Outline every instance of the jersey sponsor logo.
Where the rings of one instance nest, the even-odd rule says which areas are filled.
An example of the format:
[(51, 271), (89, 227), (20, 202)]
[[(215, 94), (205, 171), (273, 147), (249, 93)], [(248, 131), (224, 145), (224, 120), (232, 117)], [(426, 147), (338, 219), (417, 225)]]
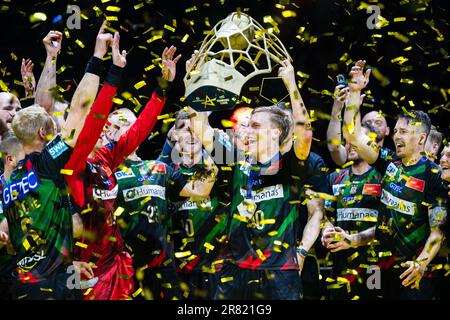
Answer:
[(417, 191), (422, 192), (424, 191), (425, 185), (425, 181), (417, 178), (411, 177), (410, 176), (406, 184), (406, 187), (408, 187)]
[(338, 209), (337, 210), (337, 221), (365, 221), (376, 222), (376, 221), (378, 217), (378, 210), (365, 208), (340, 208)]
[(417, 210), (416, 209), (416, 204), (399, 198), (394, 196), (386, 190), (382, 190), (381, 202), (390, 208), (401, 213), (409, 215), (414, 215)]
[(116, 185), (112, 190), (108, 190), (102, 189), (93, 188), (93, 195), (94, 199), (108, 200), (116, 198), (118, 193), (118, 186)]
[(397, 193), (402, 193), (403, 191), (403, 187), (401, 186), (399, 186), (393, 182), (392, 181), (389, 185), (389, 188), (396, 192)]
[(395, 164), (391, 162), (388, 166), (386, 170), (386, 173), (389, 177), (394, 178), (397, 173), (398, 169), (395, 165)]
[(345, 188), (345, 184), (336, 184), (332, 185), (333, 194), (334, 196), (338, 196), (340, 194), (341, 190), (343, 190)]
[(45, 253), (43, 250), (39, 252), (34, 254), (35, 255), (25, 257), (18, 262), (17, 261), (17, 265), (21, 270), (28, 271), (34, 268), (39, 262), (40, 261), (46, 258)]
[(363, 195), (367, 195), (380, 196), (381, 194), (381, 185), (379, 184), (364, 184), (363, 190), (362, 193)]
[(135, 177), (135, 174), (130, 170), (129, 172), (121, 171), (116, 171), (115, 174), (116, 179), (119, 180), (129, 178)]
[(21, 180), (14, 180), (8, 184), (3, 188), (3, 200), (6, 208), (12, 201), (21, 199), (28, 193), (37, 189), (40, 185), (36, 175), (32, 169), (23, 176)]
[[(284, 193), (282, 184), (276, 184), (278, 185), (266, 187), (261, 190), (257, 192), (256, 191), (252, 191), (252, 198), (255, 203), (257, 203), (268, 200), (280, 198), (284, 198)], [(244, 198), (245, 197), (247, 193), (245, 189), (241, 188), (241, 194)]]
[(166, 174), (166, 168), (165, 164), (161, 163), (147, 163), (143, 165), (138, 167), (140, 173), (143, 177), (152, 175), (153, 174)]
[(55, 144), (55, 145), (48, 149), (48, 151), (51, 157), (54, 159), (58, 158), (62, 153), (69, 149), (69, 148), (66, 143), (62, 142), (64, 141), (59, 141), (59, 142)]
[(211, 208), (212, 205), (211, 204), (210, 198), (209, 197), (199, 201), (191, 200), (191, 199), (184, 202), (181, 206), (179, 210), (195, 210), (200, 208), (203, 209)]
[(131, 201), (144, 197), (156, 197), (165, 200), (165, 187), (164, 187), (157, 185), (143, 185), (145, 186), (141, 186), (123, 190), (123, 196), (125, 201)]

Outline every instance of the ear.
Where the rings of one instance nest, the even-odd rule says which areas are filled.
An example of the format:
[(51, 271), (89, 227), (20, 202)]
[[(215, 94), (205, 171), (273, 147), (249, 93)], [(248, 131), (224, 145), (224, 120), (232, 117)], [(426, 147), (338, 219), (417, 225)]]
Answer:
[(385, 134), (386, 132), (386, 136), (389, 136), (390, 134), (390, 128), (388, 125), (386, 128)]
[(45, 130), (42, 126), (41, 128), (39, 128), (38, 132), (38, 136), (43, 140), (47, 140), (46, 137), (47, 135)]
[(15, 158), (11, 155), (6, 155), (6, 162), (11, 166), (15, 166)]
[(420, 136), (419, 141), (419, 145), (425, 145), (427, 138), (427, 137), (426, 133), (421, 133)]

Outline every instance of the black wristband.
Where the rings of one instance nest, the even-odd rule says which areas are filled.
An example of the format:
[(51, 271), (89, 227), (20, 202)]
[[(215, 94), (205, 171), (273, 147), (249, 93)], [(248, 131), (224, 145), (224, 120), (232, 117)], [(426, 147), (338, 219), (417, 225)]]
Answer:
[(92, 56), (89, 61), (86, 68), (85, 73), (90, 73), (100, 76), (104, 73), (104, 64), (103, 60), (94, 56)]
[(168, 95), (172, 86), (172, 82), (170, 82), (166, 80), (162, 79), (163, 83), (156, 88), (155, 91), (158, 95), (165, 98), (169, 96)]
[(117, 87), (119, 87), (121, 81), (122, 75), (124, 68), (117, 66), (113, 64), (110, 68), (108, 73), (105, 78), (105, 83), (107, 83), (112, 86)]

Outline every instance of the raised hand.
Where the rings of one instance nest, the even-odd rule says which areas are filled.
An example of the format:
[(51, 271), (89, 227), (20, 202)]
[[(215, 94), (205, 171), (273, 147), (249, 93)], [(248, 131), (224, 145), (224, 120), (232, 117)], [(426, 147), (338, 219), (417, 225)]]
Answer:
[(348, 97), (349, 92), (349, 88), (342, 84), (335, 87), (334, 96), (334, 101), (333, 105), (332, 112), (336, 114), (340, 114)]
[(162, 61), (163, 69), (162, 67), (163, 78), (168, 81), (172, 82), (174, 80), (176, 73), (176, 64), (179, 60), (181, 58), (181, 54), (178, 55), (175, 59), (173, 58), (176, 52), (176, 47), (172, 46), (169, 48), (165, 48), (162, 55)]
[(32, 63), (31, 59), (22, 59), (21, 69), (21, 73), (22, 79), (26, 94), (27, 97), (30, 97), (34, 95), (34, 92), (36, 87), (36, 83), (33, 71), (34, 64)]
[(126, 66), (127, 62), (126, 58), (127, 54), (126, 50), (122, 50), (122, 52), (120, 52), (120, 47), (119, 49), (120, 43), (120, 36), (118, 32), (116, 32), (113, 39), (112, 44), (112, 54), (113, 64), (119, 67), (123, 68)]
[(107, 51), (113, 40), (113, 36), (109, 33), (105, 33), (105, 29), (107, 22), (108, 21), (104, 21), (97, 35), (95, 47), (94, 52), (94, 56), (101, 59), (106, 55)]
[(57, 31), (51, 30), (46, 36), (43, 40), (44, 45), (47, 53), (47, 56), (53, 57), (57, 57), (61, 50), (61, 46), (63, 35), (61, 32)]
[(295, 76), (294, 69), (290, 61), (288, 60), (287, 60), (282, 61), (282, 62), (278, 72), (278, 77), (281, 77), (283, 81), (287, 88), (290, 88), (292, 85), (295, 86)]
[(350, 76), (351, 78), (348, 83), (348, 84), (350, 91), (354, 92), (356, 91), (360, 91), (366, 87), (369, 82), (370, 72), (371, 74), (371, 69), (366, 70), (366, 71), (367, 72), (363, 73), (366, 62), (365, 60), (358, 60), (355, 65), (350, 72)]

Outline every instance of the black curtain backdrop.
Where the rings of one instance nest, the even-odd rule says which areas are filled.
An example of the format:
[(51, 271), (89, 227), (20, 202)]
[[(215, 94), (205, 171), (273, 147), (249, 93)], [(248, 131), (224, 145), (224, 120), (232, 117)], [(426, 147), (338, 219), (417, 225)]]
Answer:
[[(111, 21), (111, 26), (121, 32), (121, 47), (129, 51), (128, 63), (120, 93), (128, 92), (144, 105), (156, 84), (161, 70), (157, 67), (145, 70), (161, 53), (164, 47), (173, 44), (183, 56), (178, 67), (178, 75), (170, 100), (163, 113), (173, 113), (183, 105), (179, 100), (184, 94), (183, 79), (186, 59), (201, 44), (205, 32), (230, 13), (239, 10), (250, 15), (266, 28), (277, 26), (280, 32), (276, 34), (284, 44), (294, 60), (294, 68), (302, 73), (297, 79), (302, 82), (301, 92), (309, 110), (314, 110), (314, 150), (322, 155), (330, 166), (332, 165), (326, 146), (327, 115), (331, 113), (332, 97), (338, 73), (348, 73), (355, 60), (365, 59), (373, 71), (362, 111), (381, 110), (386, 113), (391, 126), (395, 124), (394, 116), (403, 110), (422, 109), (428, 112), (433, 122), (447, 137), (449, 128), (448, 120), (450, 91), (449, 78), (449, 14), (446, 0), (418, 1), (407, 0), (395, 1), (332, 1), (328, 0), (276, 1), (259, 0), (251, 1), (211, 0), (207, 1), (115, 0), (70, 0), (34, 1), (0, 0), (1, 49), (0, 54), (0, 83), (23, 98), (23, 89), (20, 85), (20, 64), (23, 57), (33, 59), (35, 76), (38, 81), (45, 57), (45, 50), (41, 41), (50, 29), (64, 31), (68, 16), (66, 12), (67, 4), (79, 5), (83, 14), (80, 30), (69, 30), (70, 39), (64, 35), (62, 52), (58, 59), (58, 85), (65, 90), (63, 97), (69, 101), (84, 72), (86, 63), (93, 52), (96, 34), (105, 16), (116, 17), (118, 21)], [(141, 146), (139, 154), (146, 159), (155, 159), (161, 148), (168, 126), (159, 121), (155, 129), (159, 134)], [(366, 10), (367, 5), (379, 5), (384, 23), (383, 28), (370, 30), (365, 24), (370, 15)], [(212, 124), (221, 126), (221, 119), (230, 115), (230, 111), (212, 114)], [(46, 21), (29, 21), (35, 12), (46, 13)], [(134, 85), (143, 79), (147, 85), (137, 90)], [(161, 33), (162, 38), (148, 43), (148, 38)], [(125, 102), (121, 107), (136, 107), (118, 94)], [(120, 7), (120, 12), (109, 11), (107, 6)], [(245, 88), (243, 93), (246, 97), (253, 98)], [(181, 41), (188, 34), (186, 42)]]

